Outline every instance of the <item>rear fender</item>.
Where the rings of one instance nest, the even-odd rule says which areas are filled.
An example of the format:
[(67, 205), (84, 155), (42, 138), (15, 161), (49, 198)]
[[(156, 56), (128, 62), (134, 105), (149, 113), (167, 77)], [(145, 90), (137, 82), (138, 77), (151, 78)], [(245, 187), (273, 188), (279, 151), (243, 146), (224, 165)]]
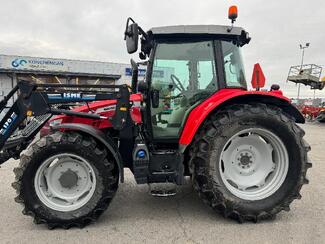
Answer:
[(282, 109), (288, 114), (295, 118), (296, 123), (305, 123), (305, 120), (303, 116), (296, 107), (291, 104), (290, 100), (286, 97), (284, 97), (280, 91), (273, 92), (253, 91), (248, 91), (237, 89), (223, 89), (213, 95), (194, 108), (189, 114), (184, 125), (179, 142), (181, 150), (185, 151), (186, 147), (191, 143), (196, 133), (200, 126), (210, 114), (230, 105), (235, 104), (239, 104), (256, 102), (273, 105), (278, 107)]
[(112, 139), (108, 138), (103, 132), (89, 125), (85, 124), (67, 123), (63, 123), (65, 124), (56, 125), (50, 128), (53, 130), (58, 130), (62, 129), (69, 130), (78, 131), (82, 132), (91, 136), (96, 140), (103, 144), (110, 153), (111, 153), (115, 160), (117, 164), (119, 171), (121, 182), (124, 182), (124, 178), (123, 163), (121, 156), (119, 153), (118, 149), (112, 140)]

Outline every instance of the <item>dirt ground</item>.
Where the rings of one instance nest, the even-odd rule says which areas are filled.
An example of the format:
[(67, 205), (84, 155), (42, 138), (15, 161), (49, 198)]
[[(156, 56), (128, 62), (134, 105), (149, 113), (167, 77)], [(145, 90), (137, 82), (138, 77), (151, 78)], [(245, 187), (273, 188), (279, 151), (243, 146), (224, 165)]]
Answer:
[(310, 183), (302, 188), (302, 199), (293, 203), (290, 212), (281, 212), (275, 220), (261, 222), (257, 224), (251, 223), (239, 224), (231, 220), (227, 220), (215, 213), (198, 198), (189, 183), (179, 188), (179, 192), (175, 197), (165, 198), (156, 198), (149, 195), (147, 185), (141, 186), (136, 185), (130, 172), (126, 173), (126, 183), (120, 185), (117, 195), (108, 209), (97, 222), (83, 229), (57, 230), (50, 231), (43, 225), (35, 225), (30, 217), (22, 215), (22, 207), (14, 202), (15, 192), (11, 185), (14, 179), (13, 168), (17, 165), (17, 161), (7, 162), (0, 170), (0, 243), (128, 243), (255, 243), (325, 243), (325, 124), (311, 123), (302, 126), (306, 132), (305, 138), (312, 145), (312, 150), (309, 155), (313, 163), (313, 168), (309, 169), (308, 176)]

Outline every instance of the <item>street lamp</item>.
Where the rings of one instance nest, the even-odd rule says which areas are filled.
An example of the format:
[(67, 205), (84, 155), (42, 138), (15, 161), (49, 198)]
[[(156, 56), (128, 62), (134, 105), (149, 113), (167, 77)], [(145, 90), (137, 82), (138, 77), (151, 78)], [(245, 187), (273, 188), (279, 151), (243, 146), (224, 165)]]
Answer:
[[(306, 43), (304, 46), (301, 44), (299, 45), (301, 50), (302, 50), (302, 54), (301, 63), (300, 72), (302, 72), (303, 63), (304, 59), (304, 55), (305, 49), (309, 47), (310, 45), (310, 43)], [(300, 85), (301, 85), (299, 82), (298, 87), (298, 91), (297, 100), (299, 99), (300, 95)]]

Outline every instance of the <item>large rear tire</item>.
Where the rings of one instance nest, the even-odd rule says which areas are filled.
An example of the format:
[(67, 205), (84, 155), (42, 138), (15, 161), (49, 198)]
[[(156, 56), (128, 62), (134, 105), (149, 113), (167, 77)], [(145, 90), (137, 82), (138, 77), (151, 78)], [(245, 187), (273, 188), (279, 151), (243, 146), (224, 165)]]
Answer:
[(14, 169), (16, 180), (12, 185), (17, 190), (17, 196), (15, 200), (24, 206), (23, 214), (32, 216), (36, 224), (45, 223), (50, 229), (57, 228), (62, 228), (67, 229), (74, 226), (81, 228), (95, 221), (106, 209), (114, 196), (118, 186), (118, 171), (114, 161), (107, 152), (106, 149), (96, 142), (92, 137), (83, 135), (75, 132), (57, 132), (40, 139), (40, 140), (29, 147), (26, 153), (21, 156), (19, 167)]
[(192, 171), (194, 188), (198, 191), (199, 195), (206, 203), (226, 217), (236, 219), (240, 222), (247, 220), (256, 222), (262, 219), (272, 218), (282, 210), (290, 211), (289, 206), (293, 200), (301, 198), (300, 191), (303, 184), (307, 184), (306, 173), (311, 164), (308, 160), (307, 153), (311, 148), (303, 139), (304, 131), (296, 125), (293, 119), (278, 108), (263, 104), (238, 104), (229, 107), (210, 116), (198, 132), (191, 149), (190, 167)]

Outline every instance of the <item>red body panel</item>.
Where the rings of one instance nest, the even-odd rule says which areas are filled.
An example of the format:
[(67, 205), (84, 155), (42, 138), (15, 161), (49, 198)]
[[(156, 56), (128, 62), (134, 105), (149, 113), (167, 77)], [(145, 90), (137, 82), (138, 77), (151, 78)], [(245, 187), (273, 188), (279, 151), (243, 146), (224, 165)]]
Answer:
[[(61, 123), (74, 123), (85, 124), (90, 125), (99, 129), (103, 129), (112, 127), (111, 122), (107, 119), (103, 119), (97, 120), (72, 116), (62, 115), (58, 115), (49, 120), (49, 122), (42, 128), (40, 132), (42, 136), (49, 134), (50, 130), (50, 123), (55, 120), (61, 120)], [(106, 117), (113, 117), (115, 113), (116, 100), (103, 100), (105, 101), (100, 101), (89, 103), (89, 107), (85, 105), (74, 108), (72, 111), (81, 112), (89, 112), (89, 110), (94, 111), (94, 113), (99, 114)], [(135, 106), (131, 108), (131, 117), (134, 123), (138, 124), (142, 123), (142, 118), (141, 114), (140, 107)], [(143, 101), (143, 96), (140, 94), (132, 94), (130, 97), (130, 101), (135, 102), (139, 102)]]
[(189, 145), (191, 142), (199, 127), (210, 113), (213, 110), (224, 102), (235, 97), (242, 96), (255, 95), (253, 94), (275, 97), (279, 99), (284, 100), (290, 103), (290, 100), (282, 95), (282, 92), (278, 90), (278, 91), (267, 92), (263, 91), (246, 91), (238, 89), (224, 89), (217, 92), (199, 105), (192, 110), (188, 117), (181, 135), (179, 142), (179, 144), (184, 145)]

